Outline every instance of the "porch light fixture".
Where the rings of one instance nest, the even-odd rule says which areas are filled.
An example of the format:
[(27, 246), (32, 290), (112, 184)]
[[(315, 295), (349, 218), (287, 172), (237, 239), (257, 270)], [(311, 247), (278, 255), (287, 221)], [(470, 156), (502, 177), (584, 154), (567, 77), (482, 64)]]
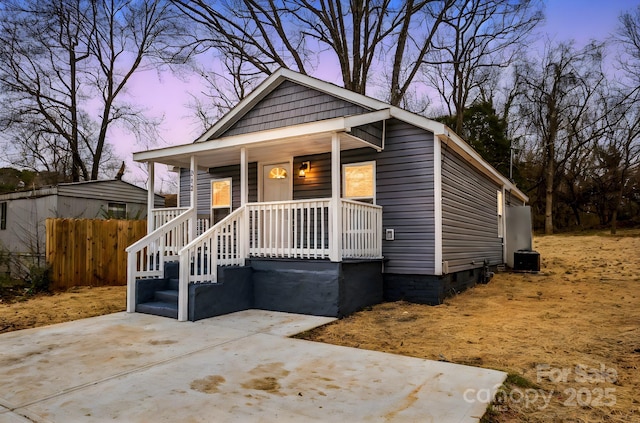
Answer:
[(304, 178), (306, 175), (306, 171), (307, 173), (310, 169), (310, 163), (309, 161), (305, 161), (304, 163), (303, 161), (299, 169), (298, 176), (302, 178)]

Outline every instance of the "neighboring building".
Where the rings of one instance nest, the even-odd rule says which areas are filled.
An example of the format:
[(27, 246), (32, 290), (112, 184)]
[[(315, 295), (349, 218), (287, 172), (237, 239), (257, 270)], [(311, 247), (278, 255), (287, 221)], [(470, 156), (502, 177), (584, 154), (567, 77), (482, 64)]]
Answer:
[[(116, 219), (133, 218), (146, 219), (148, 197), (147, 190), (117, 179), (58, 184), (59, 186), (9, 193), (0, 195), (0, 250), (18, 256), (40, 260), (39, 264), (44, 264), (45, 244), (45, 219), (50, 218), (80, 218), (97, 219), (112, 218)], [(154, 207), (163, 207), (165, 201), (161, 195), (154, 195)]]
[[(490, 277), (489, 270), (513, 260), (513, 251), (531, 247), (531, 222), (527, 196), (445, 125), (329, 83), (281, 68), (193, 143), (133, 154), (136, 161), (149, 163), (152, 176), (154, 162), (180, 168), (180, 192), (177, 213), (153, 221), (161, 223), (179, 217), (129, 248), (128, 310), (162, 314), (191, 320), (250, 307), (339, 317), (386, 298), (439, 304), (445, 297)], [(164, 263), (179, 260), (179, 269), (172, 265), (164, 272)], [(163, 300), (168, 291), (175, 291), (175, 301)], [(214, 226), (206, 232), (195, 230), (208, 227), (202, 221), (210, 221)]]

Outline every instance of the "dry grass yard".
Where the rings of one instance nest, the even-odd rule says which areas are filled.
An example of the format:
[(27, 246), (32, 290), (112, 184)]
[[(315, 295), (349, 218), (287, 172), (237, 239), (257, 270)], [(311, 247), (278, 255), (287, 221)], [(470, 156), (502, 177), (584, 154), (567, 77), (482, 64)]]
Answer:
[[(479, 285), (448, 300), (442, 305), (431, 307), (401, 302), (381, 304), (304, 335), (306, 339), (353, 347), (503, 370), (510, 374), (508, 382), (485, 417), (486, 422), (640, 422), (640, 231), (633, 230), (610, 236), (603, 232), (589, 235), (560, 235), (535, 238), (534, 248), (541, 253), (541, 274), (498, 273), (488, 285)], [(469, 401), (481, 397), (481, 393), (468, 392)]]
[[(498, 273), (488, 285), (480, 285), (449, 299), (442, 305), (432, 307), (401, 302), (381, 304), (305, 334), (304, 338), (328, 343), (503, 370), (510, 374), (507, 383), (484, 418), (485, 422), (640, 422), (640, 230), (626, 230), (616, 236), (600, 233), (535, 237), (534, 248), (541, 253), (542, 269), (540, 274)], [(51, 295), (41, 295), (24, 301), (0, 303), (0, 333), (125, 310), (125, 287), (81, 288)], [(469, 401), (482, 397), (482, 393), (466, 392)]]

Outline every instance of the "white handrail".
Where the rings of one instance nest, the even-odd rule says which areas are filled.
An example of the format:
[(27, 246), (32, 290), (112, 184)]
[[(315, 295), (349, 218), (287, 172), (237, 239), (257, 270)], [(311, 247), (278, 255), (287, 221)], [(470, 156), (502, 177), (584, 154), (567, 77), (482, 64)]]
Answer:
[(191, 208), (177, 216), (125, 249), (128, 255), (127, 270), (127, 312), (135, 311), (136, 300), (135, 293), (135, 280), (141, 278), (158, 278), (163, 276), (163, 269), (166, 258), (172, 256), (176, 258), (181, 248), (190, 242), (191, 226), (195, 216), (195, 210)]
[(188, 284), (193, 283), (218, 282), (217, 268), (220, 264), (224, 266), (237, 265), (244, 265), (245, 254), (241, 251), (240, 241), (245, 234), (243, 217), (245, 208), (240, 207), (185, 246), (179, 251), (180, 269), (180, 276), (178, 306), (178, 320), (185, 321), (188, 317)]

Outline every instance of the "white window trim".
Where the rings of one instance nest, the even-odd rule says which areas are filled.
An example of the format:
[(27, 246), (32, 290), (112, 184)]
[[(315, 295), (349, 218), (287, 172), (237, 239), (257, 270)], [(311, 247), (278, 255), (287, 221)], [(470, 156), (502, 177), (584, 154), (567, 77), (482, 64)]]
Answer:
[[(233, 205), (233, 178), (217, 178), (210, 181), (210, 208), (213, 210), (227, 209), (231, 210)], [(213, 186), (215, 182), (221, 182), (224, 181), (229, 181), (229, 205), (219, 206), (213, 206)]]
[[(376, 205), (377, 187), (377, 173), (376, 168), (377, 168), (375, 159), (370, 161), (347, 163), (342, 164), (342, 189), (343, 195), (345, 199), (354, 200), (367, 200), (372, 199), (372, 204)], [(363, 166), (365, 165), (372, 165), (373, 169), (373, 197), (346, 197), (346, 177), (345, 168), (351, 166)]]

